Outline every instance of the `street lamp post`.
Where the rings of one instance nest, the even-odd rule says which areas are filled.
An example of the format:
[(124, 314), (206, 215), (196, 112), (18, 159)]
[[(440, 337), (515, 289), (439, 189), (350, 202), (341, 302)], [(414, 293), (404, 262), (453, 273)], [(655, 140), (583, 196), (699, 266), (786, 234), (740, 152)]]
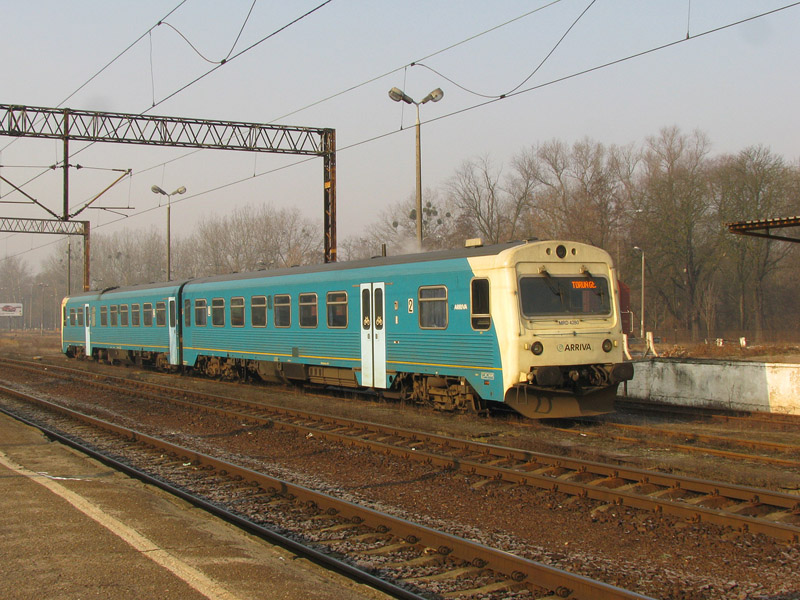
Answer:
[(408, 104), (414, 104), (416, 108), (416, 234), (417, 240), (420, 250), (422, 250), (422, 195), (421, 172), (421, 134), (419, 106), (430, 101), (437, 102), (442, 99), (444, 94), (441, 88), (437, 88), (431, 92), (419, 102), (414, 101), (411, 97), (397, 87), (393, 87), (388, 93), (390, 98), (396, 102), (404, 102)]
[(641, 253), (641, 310), (640, 308), (641, 316), (640, 335), (643, 340), (645, 336), (645, 253), (643, 249), (637, 246), (633, 249)]
[(153, 193), (164, 195), (168, 197), (167, 210), (167, 219), (166, 240), (167, 258), (166, 271), (167, 281), (171, 281), (171, 247), (170, 238), (171, 218), (170, 214), (171, 206), (171, 196), (178, 194), (182, 194), (186, 192), (186, 187), (182, 186), (178, 188), (171, 193), (168, 193), (158, 186), (154, 185), (150, 188)]

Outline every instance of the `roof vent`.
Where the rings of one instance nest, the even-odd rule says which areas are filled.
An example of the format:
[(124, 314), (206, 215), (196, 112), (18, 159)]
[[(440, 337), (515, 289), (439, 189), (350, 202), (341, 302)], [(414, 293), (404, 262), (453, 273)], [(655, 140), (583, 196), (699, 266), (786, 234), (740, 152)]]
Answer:
[(483, 243), (481, 238), (470, 238), (472, 239), (467, 239), (465, 242), (465, 247), (467, 248), (471, 248), (482, 247)]

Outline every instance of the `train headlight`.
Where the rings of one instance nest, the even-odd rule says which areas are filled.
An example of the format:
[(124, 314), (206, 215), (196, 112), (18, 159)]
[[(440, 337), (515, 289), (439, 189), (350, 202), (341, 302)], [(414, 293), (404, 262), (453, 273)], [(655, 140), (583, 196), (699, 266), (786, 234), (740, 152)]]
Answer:
[(607, 353), (611, 351), (613, 347), (613, 342), (609, 339), (605, 339), (602, 343), (602, 347), (603, 351)]
[(556, 249), (556, 253), (558, 257), (562, 259), (566, 256), (567, 252), (566, 248), (562, 245), (558, 245)]
[(538, 341), (537, 341), (535, 342), (534, 342), (531, 348), (533, 354), (537, 356), (542, 354), (544, 349), (542, 343)]

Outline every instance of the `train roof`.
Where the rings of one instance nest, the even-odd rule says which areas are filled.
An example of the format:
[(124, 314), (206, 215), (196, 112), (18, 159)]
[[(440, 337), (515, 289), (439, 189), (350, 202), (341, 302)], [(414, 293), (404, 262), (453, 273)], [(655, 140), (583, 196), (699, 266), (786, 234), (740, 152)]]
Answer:
[(101, 297), (106, 293), (123, 293), (127, 291), (134, 291), (166, 289), (176, 289), (186, 284), (197, 284), (280, 276), (355, 269), (456, 259), (495, 255), (508, 249), (523, 245), (535, 240), (509, 242), (485, 246), (481, 245), (457, 249), (391, 256), (379, 256), (368, 259), (332, 263), (297, 266), (272, 270), (263, 270), (247, 272), (222, 274), (193, 279), (151, 283), (131, 286), (123, 286), (72, 294), (71, 298)]
[[(514, 241), (484, 246), (479, 245), (450, 250), (446, 250), (391, 256), (377, 256), (372, 258), (353, 261), (297, 266), (286, 268), (214, 275), (200, 278), (178, 280), (166, 282), (156, 282), (138, 285), (114, 287), (73, 294), (70, 298), (93, 299), (102, 299), (105, 294), (124, 295), (128, 292), (139, 294), (148, 290), (155, 292), (162, 289), (165, 295), (177, 293), (181, 287), (223, 282), (276, 277), (303, 274), (321, 273), (430, 262), (498, 255), (504, 251), (534, 243), (547, 244), (556, 243), (556, 240), (541, 240), (533, 239)], [(585, 245), (575, 242), (568, 242), (572, 244)]]
[(367, 259), (352, 261), (297, 266), (272, 270), (215, 275), (191, 280), (192, 284), (278, 276), (346, 270), (437, 261), (495, 255), (505, 250), (518, 246), (524, 245), (527, 241), (514, 241), (494, 245), (469, 247), (452, 250), (446, 250), (391, 256), (378, 256)]

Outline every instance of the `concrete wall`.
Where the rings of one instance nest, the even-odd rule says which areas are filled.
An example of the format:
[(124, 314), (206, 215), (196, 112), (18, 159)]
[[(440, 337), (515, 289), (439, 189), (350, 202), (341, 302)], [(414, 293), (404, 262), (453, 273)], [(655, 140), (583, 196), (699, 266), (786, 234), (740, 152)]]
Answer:
[[(652, 358), (634, 362), (634, 377), (627, 385), (627, 396), (674, 404), (705, 407), (720, 407), (736, 410), (758, 411), (800, 415), (800, 364), (765, 363), (715, 360)], [(625, 386), (620, 386), (618, 394), (622, 396), (626, 395)]]

